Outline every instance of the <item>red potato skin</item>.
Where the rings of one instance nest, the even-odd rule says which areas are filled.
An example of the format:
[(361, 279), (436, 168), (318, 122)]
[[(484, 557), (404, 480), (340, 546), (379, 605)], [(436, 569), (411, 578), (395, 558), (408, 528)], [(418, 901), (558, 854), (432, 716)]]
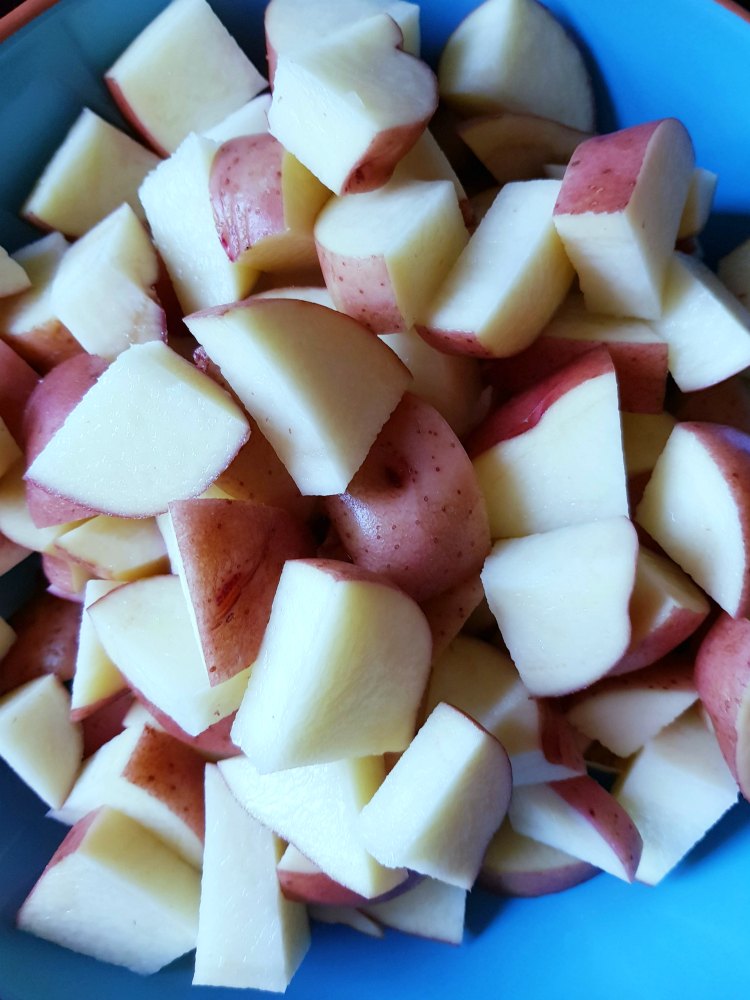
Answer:
[[(22, 333), (11, 333), (3, 329), (4, 312), (0, 303), (0, 335), (39, 375), (45, 375), (61, 363), (75, 356), (84, 354), (83, 348), (62, 323), (54, 318)], [(43, 229), (50, 229), (30, 218), (29, 220)]]
[(83, 588), (77, 589), (74, 582), (73, 566), (70, 559), (51, 555), (46, 553), (42, 555), (42, 568), (49, 584), (49, 592), (60, 598), (82, 604), (83, 598)]
[(545, 758), (552, 764), (558, 764), (580, 774), (585, 774), (586, 767), (577, 732), (570, 724), (558, 706), (550, 699), (536, 699), (539, 713), (539, 728), (541, 748)]
[(415, 328), (419, 335), (431, 346), (444, 353), (481, 359), (489, 359), (495, 356), (491, 350), (484, 345), (474, 333), (460, 330), (454, 330), (450, 331), (434, 329), (417, 324)]
[(658, 663), (630, 673), (619, 675), (609, 675), (585, 689), (557, 700), (560, 710), (565, 712), (595, 696), (603, 693), (635, 690), (656, 691), (693, 691), (696, 687), (693, 666), (693, 655), (683, 649), (678, 649), (663, 657)]
[(723, 382), (705, 389), (689, 393), (679, 393), (668, 408), (678, 420), (683, 421), (716, 423), (732, 427), (746, 434), (750, 434), (750, 386), (746, 380), (739, 376), (733, 376)]
[(104, 76), (104, 80), (116, 105), (125, 119), (156, 154), (164, 158), (169, 156), (170, 154), (145, 127), (135, 110), (125, 96), (117, 79), (108, 74)]
[(627, 651), (618, 663), (613, 666), (608, 675), (612, 677), (623, 676), (635, 673), (639, 676), (653, 665), (657, 665), (683, 642), (697, 631), (708, 616), (709, 611), (708, 606), (704, 612), (693, 611), (687, 608), (674, 608), (669, 617), (653, 632), (644, 637), (642, 641)]
[(383, 575), (419, 602), (425, 601), (478, 573), (490, 548), (489, 529), (485, 504), (472, 466), (463, 448), (446, 421), (428, 404), (407, 392), (381, 432), (345, 494), (325, 499), (324, 507), (353, 561), (361, 566)]
[(602, 872), (587, 862), (576, 860), (559, 867), (525, 871), (505, 870), (500, 867), (493, 867), (485, 864), (480, 871), (477, 884), (481, 888), (496, 895), (526, 898), (534, 898), (561, 892), (588, 881)]
[(19, 447), (24, 448), (24, 413), (29, 399), (39, 381), (39, 375), (9, 346), (0, 339), (0, 417), (4, 422)]
[(106, 699), (82, 709), (71, 711), (71, 720), (81, 723), (83, 738), (83, 758), (88, 758), (102, 746), (123, 731), (123, 721), (134, 701), (134, 697), (128, 689), (117, 693)]
[(163, 802), (176, 815), (203, 841), (205, 831), (204, 790), (205, 758), (169, 734), (146, 725), (122, 773), (123, 778)]
[(272, 135), (240, 136), (223, 144), (218, 150), (212, 164), (209, 182), (209, 192), (217, 233), (229, 260), (236, 261), (248, 250), (265, 238), (286, 232), (282, 179), (285, 149)]
[(301, 872), (291, 871), (278, 867), (277, 873), (281, 890), (287, 900), (309, 904), (348, 906), (355, 907), (383, 902), (397, 897), (413, 888), (421, 882), (424, 876), (410, 870), (404, 881), (386, 893), (372, 899), (367, 899), (335, 881), (322, 871), (314, 872)]
[(72, 679), (76, 661), (81, 614), (81, 606), (43, 592), (38, 594), (23, 606), (9, 621), (17, 636), (16, 641), (0, 664), (0, 695), (4, 695), (23, 684), (46, 674), (55, 674), (62, 682)]
[(733, 618), (723, 612), (705, 636), (697, 654), (695, 665), (695, 683), (702, 702), (711, 719), (722, 754), (744, 797), (750, 801), (750, 761), (738, 759), (738, 724), (740, 711), (750, 695), (750, 622), (745, 618)]
[(236, 712), (230, 714), (196, 736), (189, 735), (169, 716), (147, 699), (136, 688), (131, 688), (134, 695), (146, 708), (156, 721), (168, 734), (199, 753), (207, 760), (213, 761), (239, 755), (241, 751), (232, 741), (230, 735)]
[(577, 147), (568, 165), (554, 210), (554, 215), (577, 215), (589, 212), (604, 214), (621, 212), (628, 206), (638, 179), (649, 144), (663, 120), (658, 120), (588, 139)]
[(340, 194), (356, 194), (374, 190), (384, 185), (391, 177), (399, 162), (417, 142), (427, 126), (438, 105), (437, 82), (433, 75), (434, 85), (434, 94), (433, 103), (427, 115), (419, 121), (393, 127), (379, 133), (358, 162), (353, 167), (343, 184)]
[(181, 554), (210, 680), (213, 685), (227, 680), (255, 661), (270, 615), (271, 607), (285, 561), (314, 555), (315, 546), (309, 529), (284, 510), (243, 500), (195, 499), (170, 504), (170, 513)]
[[(61, 363), (38, 383), (28, 400), (23, 419), (24, 436), (26, 444), (27, 468), (49, 442), (85, 394), (96, 382), (108, 365), (104, 360), (94, 355), (81, 354)], [(36, 527), (46, 527), (92, 516), (98, 512), (53, 494), (34, 483), (26, 481), (26, 497), (30, 515)]]
[(431, 630), (433, 639), (433, 659), (446, 649), (449, 644), (459, 633), (473, 612), (480, 604), (485, 595), (480, 576), (473, 575), (463, 581), (420, 604)]
[(736, 607), (731, 610), (735, 618), (750, 617), (750, 507), (750, 436), (734, 428), (719, 424), (695, 422), (684, 422), (681, 426), (695, 435), (699, 441), (711, 454), (731, 489), (742, 533), (744, 560), (743, 585)]
[(320, 242), (316, 241), (318, 255), (326, 286), (338, 311), (345, 313), (375, 333), (402, 332), (406, 329), (404, 318), (398, 306), (385, 259), (379, 255), (357, 258), (337, 254), (325, 248)]
[(573, 809), (582, 815), (612, 848), (623, 865), (628, 880), (633, 882), (639, 863), (643, 845), (641, 836), (629, 816), (610, 793), (589, 776), (584, 776), (550, 783), (549, 787)]
[(663, 409), (668, 370), (668, 347), (666, 343), (639, 344), (581, 340), (570, 338), (547, 337), (543, 334), (528, 348), (516, 356), (487, 362), (484, 368), (485, 375), (496, 390), (496, 398), (501, 401), (517, 393), (531, 388), (534, 384), (593, 349), (604, 347), (610, 355), (617, 378), (621, 409), (629, 412), (642, 413), (660, 413)]
[(614, 372), (614, 367), (608, 351), (604, 348), (597, 348), (586, 353), (565, 367), (551, 374), (493, 411), (480, 426), (467, 437), (465, 444), (470, 458), (474, 459), (500, 442), (516, 437), (534, 428), (542, 418), (548, 409), (561, 399), (569, 391), (588, 381)]

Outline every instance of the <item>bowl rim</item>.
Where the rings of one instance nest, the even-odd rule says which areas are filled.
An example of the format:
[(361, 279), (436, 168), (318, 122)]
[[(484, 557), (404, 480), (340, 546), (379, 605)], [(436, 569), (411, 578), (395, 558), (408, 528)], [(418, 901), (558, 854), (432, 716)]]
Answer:
[(56, 4), (59, 0), (25, 0), (15, 8), (0, 18), (0, 43), (8, 39), (17, 31)]
[[(15, 9), (0, 18), (0, 43), (10, 38), (13, 34), (52, 7), (56, 4), (59, 0), (24, 0)], [(736, 0), (711, 0), (715, 3), (750, 24), (750, 11), (744, 7)]]

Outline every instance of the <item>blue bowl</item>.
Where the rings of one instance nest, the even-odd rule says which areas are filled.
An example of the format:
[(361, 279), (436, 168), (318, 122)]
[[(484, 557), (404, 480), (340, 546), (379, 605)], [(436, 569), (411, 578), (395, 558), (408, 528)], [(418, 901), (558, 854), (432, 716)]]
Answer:
[[(746, 929), (750, 915), (750, 807), (743, 802), (720, 823), (660, 887), (628, 886), (605, 875), (563, 894), (535, 900), (501, 900), (476, 892), (470, 898), (465, 945), (457, 949), (392, 933), (381, 943), (343, 929), (315, 926), (312, 949), (287, 992), (291, 1000), (353, 1000), (486, 997), (561, 998), (719, 998), (729, 1000), (747, 996), (750, 984)], [(750, 25), (739, 9), (704, 0), (630, 0), (616, 4), (595, 0), (547, 0), (548, 4), (583, 44), (596, 84), (602, 130), (669, 115), (683, 119), (694, 140), (699, 164), (720, 174), (715, 213), (703, 240), (710, 261), (750, 235)], [(165, 0), (64, 0), (0, 45), (0, 244), (12, 249), (39, 235), (16, 215), (33, 182), (84, 104), (122, 125), (101, 81), (102, 73), (139, 30), (165, 5)], [(0, 997), (4, 1000), (180, 1000), (237, 996), (234, 991), (191, 987), (192, 963), (189, 956), (148, 980), (74, 954), (14, 930), (14, 914), (64, 833), (63, 828), (44, 818), (45, 807), (0, 764)], [(212, 0), (213, 7), (252, 56), (262, 58), (261, 0)], [(470, 0), (423, 0), (425, 53), (433, 59), (452, 28), (475, 4)], [(27, 593), (29, 573), (22, 570), (0, 581), (0, 613), (8, 613)]]

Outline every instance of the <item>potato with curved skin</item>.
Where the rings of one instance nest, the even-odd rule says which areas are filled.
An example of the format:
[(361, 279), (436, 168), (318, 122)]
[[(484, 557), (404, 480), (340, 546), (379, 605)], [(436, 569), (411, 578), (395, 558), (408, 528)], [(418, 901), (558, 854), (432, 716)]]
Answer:
[(268, 116), (270, 132), (335, 194), (368, 192), (386, 183), (403, 156), (414, 146), (426, 127), (438, 104), (437, 81), (428, 66), (402, 50), (403, 34), (394, 20), (385, 14), (378, 14), (338, 31), (314, 48), (279, 56), (275, 69), (273, 99)]
[[(70, 413), (107, 368), (107, 363), (99, 357), (88, 354), (80, 354), (64, 361), (47, 374), (32, 392), (23, 415), (23, 435), (26, 442), (26, 458), (29, 465), (37, 457), (64, 423)], [(40, 528), (88, 517), (96, 513), (92, 508), (58, 496), (27, 480), (25, 486), (26, 500), (33, 523)]]
[(720, 749), (745, 798), (750, 799), (750, 620), (734, 619), (724, 613), (711, 628), (700, 647), (695, 664), (695, 681), (701, 700), (711, 719)]
[(224, 143), (218, 150), (211, 165), (209, 187), (214, 218), (218, 235), (230, 261), (267, 271), (285, 270), (316, 265), (317, 257), (313, 236), (313, 225), (318, 214), (331, 193), (291, 154), (271, 134), (242, 136)]
[(358, 565), (387, 577), (418, 601), (424, 601), (459, 583), (480, 569), (490, 547), (489, 530), (484, 502), (472, 466), (461, 444), (436, 409), (407, 393), (381, 432), (346, 492), (325, 500), (325, 508), (351, 557)]
[(563, 852), (517, 833), (506, 820), (491, 840), (484, 858), (478, 879), (479, 885), (487, 891), (501, 895), (525, 897), (535, 897), (563, 891), (588, 880), (601, 873), (598, 868)]

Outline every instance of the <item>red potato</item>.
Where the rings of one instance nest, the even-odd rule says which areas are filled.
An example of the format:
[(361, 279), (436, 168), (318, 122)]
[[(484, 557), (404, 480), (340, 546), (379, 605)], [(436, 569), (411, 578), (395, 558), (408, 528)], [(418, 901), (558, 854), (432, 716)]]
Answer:
[[(439, 64), (440, 93), (450, 106), (465, 114), (478, 114), (503, 110), (544, 116), (576, 128), (592, 130), (594, 117), (594, 98), (588, 71), (576, 41), (544, 6), (527, 0), (510, 4), (505, 0), (488, 0), (475, 8), (459, 24), (446, 43)], [(530, 58), (530, 52), (540, 53), (538, 58)]]
[(141, 31), (107, 72), (104, 78), (112, 96), (126, 119), (160, 155), (168, 156), (190, 132), (202, 132), (245, 104), (265, 88), (266, 82), (237, 44), (223, 24), (204, 0), (178, 0), (169, 5)]
[(565, 718), (552, 702), (532, 698), (520, 679), (510, 658), (491, 644), (465, 636), (458, 636), (440, 655), (434, 656), (430, 681), (422, 706), (422, 716), (427, 715), (442, 701), (461, 710), (496, 737), (504, 747), (510, 759), (515, 786), (569, 777), (584, 772), (584, 762), (573, 731)]
[[(40, 381), (29, 398), (23, 417), (23, 424), (27, 464), (31, 464), (53, 437), (79, 402), (107, 368), (107, 362), (98, 357), (87, 354), (81, 354), (60, 363)], [(37, 527), (46, 527), (88, 517), (96, 513), (93, 509), (57, 496), (31, 482), (26, 481), (26, 499), (32, 519)]]
[(642, 839), (634, 824), (615, 798), (590, 777), (583, 776), (541, 785), (527, 786), (514, 790), (509, 810), (510, 823), (516, 832), (565, 852), (628, 882), (635, 878), (642, 850)]
[(144, 177), (158, 164), (158, 158), (125, 133), (107, 122), (88, 108), (84, 108), (38, 179), (21, 210), (22, 216), (41, 229), (58, 231), (68, 237), (80, 237), (126, 201), (141, 219), (143, 214), (138, 198), (138, 188)]
[(637, 522), (694, 581), (729, 614), (739, 618), (750, 612), (750, 436), (729, 427), (712, 423), (686, 422), (676, 426), (654, 469), (636, 513)]
[(209, 379), (159, 341), (134, 345), (117, 357), (69, 414), (67, 419), (29, 466), (25, 477), (51, 492), (106, 514), (127, 518), (143, 518), (164, 512), (170, 502), (201, 494), (229, 464), (249, 436), (249, 427), (242, 412), (227, 395)]
[(340, 30), (380, 12), (387, 13), (398, 25), (402, 33), (404, 50), (419, 56), (420, 42), (419, 8), (416, 4), (394, 0), (342, 0), (332, 7), (327, 0), (270, 0), (266, 7), (265, 20), (266, 51), (269, 69), (269, 81), (273, 84), (275, 68), (279, 54), (287, 54), (320, 44), (321, 40)]
[(271, 611), (271, 606), (284, 563), (288, 559), (305, 558), (314, 555), (314, 544), (308, 528), (283, 510), (243, 500), (197, 499), (169, 505), (185, 582), (211, 684), (221, 683), (253, 663), (256, 658)]
[(698, 696), (693, 678), (693, 657), (679, 651), (671, 654), (653, 665), (621, 677), (607, 677), (584, 691), (565, 700), (567, 718), (582, 733), (606, 747), (621, 758), (630, 757), (693, 704)]
[[(317, 559), (298, 559), (285, 562), (274, 598), (271, 615), (232, 730), (232, 737), (261, 773), (404, 750), (414, 734), (420, 701), (428, 679), (432, 646), (428, 624), (416, 602), (387, 579), (353, 564)], [(293, 631), (287, 626), (291, 615), (299, 622)]]
[(598, 347), (605, 347), (609, 352), (617, 377), (620, 409), (627, 412), (658, 413), (663, 409), (667, 377), (668, 347), (646, 324), (635, 320), (621, 320), (594, 315), (585, 311), (579, 297), (571, 296), (534, 342), (524, 351), (512, 357), (485, 362), (485, 371), (501, 398), (528, 389), (539, 380), (570, 363), (584, 353)]
[[(23, 423), (25, 408), (39, 380), (37, 373), (8, 345), (0, 339), (0, 419), (4, 422), (17, 444), (23, 448), (25, 440)], [(3, 330), (0, 325), (0, 337)]]
[(209, 190), (217, 233), (230, 261), (237, 262), (265, 271), (291, 270), (314, 266), (318, 260), (312, 232), (316, 218), (331, 193), (271, 135), (240, 136), (220, 146), (213, 160), (209, 181)]
[(750, 383), (741, 375), (735, 375), (716, 385), (689, 393), (681, 393), (670, 404), (669, 408), (678, 420), (717, 423), (732, 427), (747, 434), (750, 433)]
[(413, 328), (408, 331), (382, 334), (381, 339), (395, 352), (410, 371), (413, 377), (411, 392), (431, 405), (443, 416), (460, 439), (473, 428), (481, 418), (489, 404), (489, 392), (483, 392), (479, 364), (472, 358), (446, 354), (430, 346)]
[[(302, 493), (313, 496), (337, 494), (344, 491), (412, 379), (407, 368), (379, 339), (349, 317), (315, 303), (291, 299), (253, 298), (191, 315), (185, 321), (254, 418)], [(362, 392), (362, 379), (367, 372), (367, 392)], [(291, 397), (297, 402), (291, 409), (286, 403)]]
[(185, 860), (199, 868), (201, 862), (205, 821), (203, 792), (205, 760), (202, 756), (165, 732), (146, 725), (129, 727), (105, 744), (88, 760), (62, 806), (55, 812), (55, 818), (72, 825), (94, 810), (106, 805), (128, 815), (168, 844)]
[(520, 352), (531, 344), (549, 321), (568, 293), (573, 277), (573, 270), (553, 225), (552, 211), (559, 189), (559, 181), (539, 180), (505, 185), (478, 226), (435, 297), (416, 319), (417, 330), (430, 344), (448, 353), (465, 354), (477, 357), (506, 357)]
[(555, 225), (579, 278), (587, 308), (594, 312), (656, 320), (661, 315), (664, 288), (682, 214), (694, 168), (694, 155), (690, 137), (682, 124), (675, 119), (662, 119), (586, 140), (578, 147), (566, 170), (554, 212)]
[(471, 465), (461, 445), (441, 416), (430, 406), (408, 393), (386, 424), (345, 493), (325, 500), (325, 508), (353, 561), (369, 570), (381, 573), (419, 601), (427, 600), (459, 583), (480, 569), (490, 545), (485, 506)]
[(99, 748), (119, 734), (123, 730), (125, 717), (134, 704), (134, 694), (127, 690), (118, 693), (98, 704), (89, 707), (83, 717), (76, 710), (71, 711), (71, 720), (80, 722), (83, 736), (83, 754), (84, 760), (94, 754)]
[(481, 573), (487, 599), (515, 664), (529, 692), (539, 697), (556, 696), (579, 690), (604, 676), (626, 651), (631, 633), (629, 602), (634, 583), (638, 546), (636, 530), (627, 517), (616, 517), (496, 542)]
[(640, 670), (655, 663), (698, 630), (709, 614), (710, 606), (704, 595), (676, 565), (662, 556), (641, 547), (638, 557), (635, 583), (630, 603), (631, 635), (629, 647), (623, 657), (610, 671), (611, 676)]
[(491, 841), (484, 857), (478, 878), (478, 885), (488, 891), (501, 895), (524, 897), (535, 897), (560, 892), (589, 880), (599, 874), (600, 870), (593, 865), (556, 849), (518, 834), (506, 819)]
[(412, 872), (406, 873), (401, 883), (382, 895), (369, 900), (365, 897), (338, 883), (290, 844), (276, 867), (281, 890), (287, 899), (310, 904), (349, 906), (354, 907), (371, 902), (379, 902), (391, 899), (409, 890), (422, 880), (422, 876)]
[(433, 878), (424, 878), (417, 885), (389, 900), (370, 902), (360, 908), (359, 913), (374, 920), (380, 925), (430, 940), (448, 944), (459, 945), (463, 939), (467, 894), (466, 890)]
[(46, 674), (53, 674), (65, 681), (72, 679), (75, 666), (81, 611), (80, 606), (45, 593), (40, 593), (27, 602), (9, 621), (17, 635), (15, 643), (0, 664), (0, 694), (4, 694), (31, 680)]
[(326, 205), (315, 223), (315, 241), (326, 285), (337, 309), (350, 315), (377, 333), (402, 332), (412, 328), (416, 318), (429, 304), (467, 243), (468, 237), (453, 183), (447, 180), (425, 181), (402, 179), (355, 198), (334, 198)]
[(82, 602), (84, 588), (91, 576), (87, 569), (74, 560), (59, 554), (42, 553), (42, 568), (49, 585), (48, 592), (59, 598), (80, 603)]
[(134, 695), (161, 727), (173, 737), (201, 754), (209, 761), (228, 758), (239, 755), (241, 751), (231, 739), (231, 731), (236, 715), (236, 710), (196, 735), (191, 735), (179, 726), (168, 714), (144, 697), (140, 691), (132, 689)]
[(62, 258), (68, 248), (68, 242), (58, 233), (53, 233), (17, 251), (14, 257), (24, 266), (33, 284), (24, 292), (0, 301), (0, 338), (10, 345), (32, 368), (43, 374), (71, 356), (83, 353), (82, 347), (54, 314), (51, 306), (50, 295), (53, 279)]
[(248, 669), (217, 685), (210, 684), (179, 577), (155, 575), (119, 586), (89, 605), (87, 612), (104, 651), (139, 699), (156, 706), (192, 737), (196, 737), (238, 709), (247, 681)]
[(433, 661), (461, 631), (472, 614), (483, 600), (484, 594), (480, 576), (473, 575), (420, 604), (432, 632), (433, 644)]
[(505, 816), (511, 792), (511, 765), (503, 746), (473, 719), (446, 702), (435, 707), (410, 744), (360, 814), (360, 829), (364, 846), (382, 864), (392, 867), (402, 866), (462, 889), (470, 889), (476, 878), (489, 840)]
[(695, 665), (695, 682), (702, 702), (710, 717), (720, 749), (745, 798), (750, 798), (750, 623), (745, 619), (734, 619), (724, 613), (707, 633), (699, 649)]
[[(437, 81), (428, 66), (401, 49), (403, 34), (394, 20), (385, 14), (376, 14), (331, 34), (316, 46), (280, 56), (275, 68), (273, 100), (268, 116), (270, 132), (335, 194), (361, 193), (376, 189), (388, 181), (400, 159), (418, 142), (438, 104)], [(355, 111), (349, 101), (352, 93), (359, 95)]]
[(590, 137), (588, 133), (536, 115), (505, 112), (470, 119), (458, 125), (458, 134), (499, 183), (543, 177), (545, 164), (567, 164), (579, 144)]
[(381, 866), (364, 848), (359, 828), (360, 811), (382, 784), (385, 774), (382, 756), (346, 759), (327, 764), (287, 769), (260, 775), (246, 756), (242, 755), (217, 765), (224, 779), (239, 803), (255, 818), (310, 859), (339, 883), (368, 898), (379, 896), (403, 883), (407, 872)]
[(83, 740), (80, 726), (70, 719), (70, 696), (66, 688), (57, 677), (47, 674), (25, 683), (0, 699), (0, 758), (10, 766), (27, 786), (49, 806), (59, 808), (76, 779), (81, 766)]
[(260, 989), (284, 993), (311, 943), (306, 907), (285, 900), (279, 889), (276, 867), (282, 847), (272, 830), (254, 820), (235, 798), (216, 767), (208, 766), (205, 775), (206, 829), (201, 882), (201, 894), (193, 982), (197, 985)]
[[(153, 973), (195, 947), (201, 881), (198, 871), (132, 819), (106, 807), (89, 814), (70, 830), (22, 905), (17, 917), (18, 928), (95, 958), (121, 965), (141, 974)], [(122, 844), (128, 844), (129, 870), (123, 873)], [(60, 907), (59, 899), (76, 899), (76, 906)]]
[(292, 515), (304, 518), (310, 515), (315, 501), (311, 498), (302, 496), (298, 488), (255, 421), (250, 418), (249, 422), (251, 429), (250, 438), (242, 447), (233, 461), (215, 481), (214, 486), (224, 491), (233, 499), (251, 501), (285, 509)]
[(487, 506), (492, 538), (519, 537), (581, 523), (628, 514), (626, 484), (615, 371), (607, 350), (600, 348), (586, 354), (531, 386), (493, 411), (465, 440)]
[[(662, 315), (653, 321), (654, 331), (668, 344), (670, 373), (681, 392), (701, 390), (721, 382), (747, 368), (750, 363), (750, 312), (722, 283), (713, 271), (694, 256), (673, 252), (667, 270)], [(709, 345), (703, 333), (707, 327), (713, 331)]]

